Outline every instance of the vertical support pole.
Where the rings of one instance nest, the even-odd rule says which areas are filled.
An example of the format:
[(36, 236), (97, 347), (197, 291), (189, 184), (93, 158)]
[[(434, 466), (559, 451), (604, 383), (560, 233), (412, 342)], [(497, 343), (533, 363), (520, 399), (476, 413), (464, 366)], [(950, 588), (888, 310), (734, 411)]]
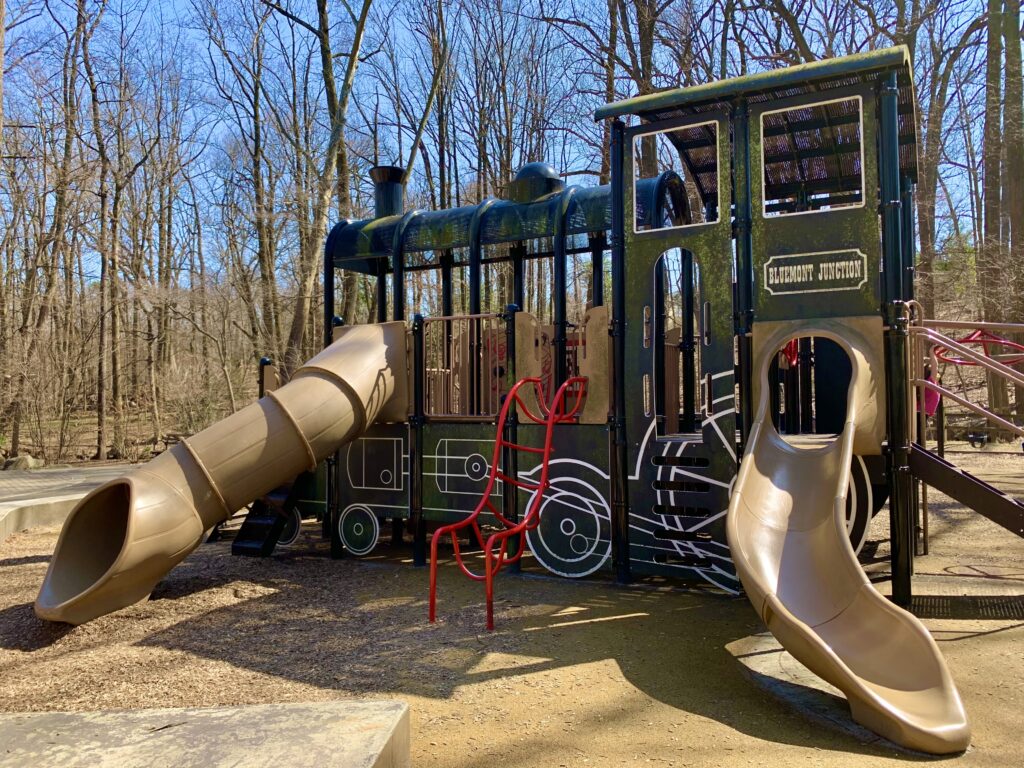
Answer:
[(612, 300), (612, 349), (614, 394), (613, 407), (612, 515), (613, 537), (613, 556), (617, 581), (624, 584), (631, 581), (628, 516), (628, 465), (624, 366), (625, 362), (626, 300), (625, 233), (625, 200), (624, 156), (625, 126), (623, 122), (615, 120), (611, 127), (610, 163), (611, 167), (611, 216)]
[(912, 180), (904, 174), (901, 178), (901, 218), (903, 283), (904, 299), (911, 300), (915, 298), (916, 252), (916, 237), (914, 213), (914, 189)]
[[(404, 251), (400, 244), (394, 249), (392, 257), (392, 320), (397, 321), (405, 320)], [(396, 233), (396, 240), (400, 240), (400, 233), (403, 228), (400, 224)]]
[(453, 315), (453, 289), (452, 274), (454, 258), (451, 250), (444, 250), (440, 257), (441, 277), (442, 299), (442, 305), (441, 314), (446, 317)]
[(908, 368), (909, 314), (904, 300), (904, 270), (901, 199), (898, 146), (898, 90), (897, 73), (893, 71), (884, 75), (880, 95), (880, 147), (879, 166), (882, 213), (882, 246), (885, 335), (886, 387), (888, 439), (887, 463), (890, 491), (890, 520), (892, 599), (901, 607), (908, 607), (912, 599), (912, 584), (915, 516), (912, 481), (909, 469), (910, 435), (908, 405)]
[(795, 434), (800, 434), (800, 366), (799, 357), (796, 365), (791, 365), (785, 369), (784, 380), (785, 402), (785, 428), (788, 433)]
[(604, 302), (604, 252), (607, 247), (607, 238), (603, 231), (589, 236), (589, 242), (591, 249), (591, 259), (592, 273), (591, 277), (592, 295), (592, 307), (603, 306)]
[(273, 365), (273, 360), (268, 357), (263, 357), (259, 360), (258, 379), (258, 397), (261, 398), (265, 395), (266, 389), (265, 385), (266, 367)]
[(666, 341), (666, 304), (665, 299), (666, 287), (666, 271), (665, 262), (666, 256), (662, 256), (656, 263), (654, 281), (655, 290), (652, 311), (654, 322), (654, 332), (652, 337), (654, 382), (654, 411), (657, 433), (665, 435), (669, 415), (666, 409), (665, 369), (668, 362), (665, 355)]
[[(333, 342), (333, 331), (335, 324), (335, 266), (333, 257), (332, 236), (336, 232), (340, 232), (348, 222), (346, 221), (335, 225), (325, 244), (323, 260), (323, 334), (322, 341), (324, 349)], [(324, 487), (324, 511), (321, 523), (321, 536), (325, 539), (330, 538), (336, 489), (334, 486), (336, 462), (336, 453), (331, 453), (325, 461), (326, 481)], [(260, 385), (260, 397), (263, 395), (263, 378), (261, 370)]]
[(733, 117), (733, 187), (736, 213), (734, 229), (736, 260), (736, 300), (735, 331), (737, 338), (739, 368), (737, 378), (740, 396), (740, 432), (741, 452), (745, 445), (750, 431), (754, 408), (753, 398), (752, 343), (751, 335), (753, 319), (753, 259), (751, 233), (752, 220), (749, 125), (749, 111), (747, 101), (741, 98), (736, 102)]
[(776, 353), (768, 369), (768, 377), (767, 382), (763, 382), (762, 386), (767, 385), (769, 394), (769, 410), (772, 422), (778, 432), (783, 431), (783, 426), (780, 422), (781, 407), (780, 398), (780, 374), (779, 357)]
[(575, 189), (571, 186), (561, 194), (558, 215), (555, 224), (553, 256), (553, 312), (554, 334), (553, 344), (554, 364), (554, 378), (551, 395), (568, 377), (567, 338), (567, 230), (566, 220)]
[(387, 285), (386, 270), (381, 259), (381, 266), (382, 272), (376, 276), (376, 320), (380, 323), (386, 322), (388, 318), (387, 303)]
[(423, 515), (423, 434), (425, 419), (424, 411), (425, 397), (424, 375), (425, 371), (424, 332), (424, 323), (422, 315), (416, 314), (413, 320), (413, 412), (410, 422), (411, 437), (410, 444), (410, 523), (413, 529), (413, 566), (423, 567), (427, 564), (426, 522)]
[(681, 278), (683, 297), (683, 322), (680, 346), (682, 357), (683, 380), (682, 393), (682, 404), (683, 416), (680, 428), (682, 432), (695, 432), (697, 428), (696, 409), (697, 372), (695, 368), (695, 356), (696, 344), (694, 315), (695, 311), (694, 296), (694, 259), (691, 251), (682, 251)]
[[(469, 315), (478, 315), (482, 313), (481, 304), (482, 257), (481, 228), (482, 219), (488, 208), (495, 202), (489, 198), (477, 206), (470, 221), (469, 232), (469, 278), (470, 287)], [(480, 319), (473, 319), (467, 331), (470, 335), (469, 380), (470, 385), (469, 412), (474, 415), (478, 413), (481, 394), (481, 367), (479, 358), (481, 346)]]
[[(335, 268), (331, 246), (331, 238), (329, 237), (324, 249), (323, 264), (323, 294), (324, 298), (323, 305), (323, 347), (325, 348), (332, 343), (333, 327), (335, 312)], [(337, 224), (334, 231), (332, 233), (340, 228)]]
[(525, 242), (519, 241), (512, 244), (510, 251), (513, 273), (513, 304), (517, 307), (517, 311), (525, 306), (525, 267), (526, 247)]
[[(937, 452), (940, 457), (944, 458), (945, 450), (946, 429), (944, 405), (944, 400), (940, 397), (936, 413), (936, 424)], [(942, 383), (940, 378), (939, 385)]]
[[(321, 523), (321, 538), (326, 539), (332, 539), (331, 530), (338, 512), (339, 486), (338, 472), (340, 465), (339, 459), (340, 449), (337, 449), (326, 458), (325, 506), (324, 514)], [(329, 341), (333, 342), (333, 329), (344, 325), (344, 318), (333, 316), (331, 320), (331, 326), (327, 337)]]
[[(450, 318), (453, 314), (453, 275), (454, 257), (451, 250), (444, 250), (440, 256), (442, 290), (441, 313), (443, 317)], [(444, 354), (443, 363), (444, 367), (450, 369), (453, 363), (452, 358), (452, 320), (444, 320)]]
[[(516, 355), (515, 316), (519, 309), (516, 304), (507, 305), (503, 319), (506, 324), (506, 392), (516, 380), (515, 363)], [(502, 501), (503, 515), (510, 521), (519, 522), (519, 504), (518, 491), (514, 485), (506, 484), (503, 488)], [(505, 475), (511, 478), (518, 478), (518, 451), (506, 446), (503, 451), (503, 470)], [(518, 414), (513, 406), (507, 415), (505, 425), (505, 441), (518, 445)], [(519, 551), (521, 536), (517, 535), (510, 538), (508, 544), (508, 552), (514, 553)], [(519, 573), (521, 569), (521, 559), (509, 565), (509, 573)]]
[(812, 342), (809, 336), (799, 339), (799, 380), (800, 402), (800, 417), (799, 432), (806, 434), (812, 434), (815, 430), (813, 415), (813, 400), (812, 377), (814, 357), (813, 358)]

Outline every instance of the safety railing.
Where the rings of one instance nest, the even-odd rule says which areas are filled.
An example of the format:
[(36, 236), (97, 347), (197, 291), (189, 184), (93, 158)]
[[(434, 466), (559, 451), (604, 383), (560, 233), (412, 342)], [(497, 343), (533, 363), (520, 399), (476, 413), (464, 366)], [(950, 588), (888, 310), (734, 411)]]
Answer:
[(505, 317), (497, 314), (429, 317), (423, 320), (424, 380), (424, 415), (427, 419), (489, 421), (498, 415), (502, 396), (507, 388), (507, 373), (510, 365), (509, 328)]
[(1024, 334), (1024, 325), (1016, 324), (932, 320), (923, 318), (920, 303), (911, 300), (908, 304), (910, 311), (910, 333), (911, 389), (916, 395), (916, 402), (922, 406), (909, 409), (909, 413), (919, 412), (918, 432), (919, 440), (923, 439), (923, 406), (926, 392), (931, 391), (966, 409), (999, 428), (1016, 435), (1024, 437), (1024, 428), (987, 408), (944, 386), (935, 379), (936, 372), (933, 365), (933, 379), (925, 376), (925, 366), (937, 347), (957, 355), (958, 359), (979, 367), (1000, 379), (1019, 387), (1024, 387), (1024, 373), (1010, 367), (993, 356), (978, 351), (941, 333), (938, 329), (950, 329), (1000, 331)]

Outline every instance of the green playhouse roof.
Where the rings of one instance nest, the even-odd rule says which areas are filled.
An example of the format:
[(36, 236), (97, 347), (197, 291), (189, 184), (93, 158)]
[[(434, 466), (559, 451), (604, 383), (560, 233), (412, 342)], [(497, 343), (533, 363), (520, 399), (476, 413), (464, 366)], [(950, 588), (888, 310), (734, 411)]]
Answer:
[[(911, 59), (905, 45), (798, 65), (690, 87), (666, 90), (607, 104), (597, 109), (594, 117), (598, 120), (633, 115), (648, 123), (730, 109), (737, 98), (758, 105), (813, 93), (827, 94), (830, 90), (874, 82), (881, 73), (897, 71), (899, 92), (900, 171), (916, 181), (917, 167), (917, 127)], [(851, 175), (860, 144), (853, 140), (857, 113), (839, 104), (828, 105), (823, 114), (797, 124), (781, 118), (765, 119), (765, 137), (772, 139), (766, 159), (771, 177), (768, 184), (784, 195), (793, 185), (807, 187), (807, 174), (824, 184)], [(698, 180), (711, 170), (713, 131), (697, 128), (689, 132), (705, 130), (704, 140), (695, 135), (675, 142), (687, 165)]]

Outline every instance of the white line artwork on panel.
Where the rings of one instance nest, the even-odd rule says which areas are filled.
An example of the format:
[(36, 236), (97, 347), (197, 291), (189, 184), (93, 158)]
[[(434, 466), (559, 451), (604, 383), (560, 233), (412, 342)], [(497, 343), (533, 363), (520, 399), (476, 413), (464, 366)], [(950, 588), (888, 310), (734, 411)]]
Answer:
[[(490, 462), (479, 450), (482, 440), (459, 438), (443, 438), (438, 440), (434, 454), (423, 457), (434, 460), (435, 472), (425, 474), (434, 476), (438, 491), (446, 494), (481, 495), (484, 489), (491, 470)], [(500, 497), (503, 491), (503, 483), (497, 478), (492, 495)]]
[(404, 478), (406, 474), (404, 466), (404, 442), (403, 438), (377, 437), (361, 437), (346, 446), (345, 463), (350, 486), (355, 489), (365, 490), (398, 491), (404, 490)]

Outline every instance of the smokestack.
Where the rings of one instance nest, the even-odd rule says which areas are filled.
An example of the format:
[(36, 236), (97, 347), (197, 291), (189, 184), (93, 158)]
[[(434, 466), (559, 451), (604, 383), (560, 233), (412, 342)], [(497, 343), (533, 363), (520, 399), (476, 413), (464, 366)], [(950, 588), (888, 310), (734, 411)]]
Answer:
[(404, 169), (396, 166), (375, 166), (369, 170), (374, 184), (375, 218), (402, 214), (404, 208), (404, 187), (403, 183)]

